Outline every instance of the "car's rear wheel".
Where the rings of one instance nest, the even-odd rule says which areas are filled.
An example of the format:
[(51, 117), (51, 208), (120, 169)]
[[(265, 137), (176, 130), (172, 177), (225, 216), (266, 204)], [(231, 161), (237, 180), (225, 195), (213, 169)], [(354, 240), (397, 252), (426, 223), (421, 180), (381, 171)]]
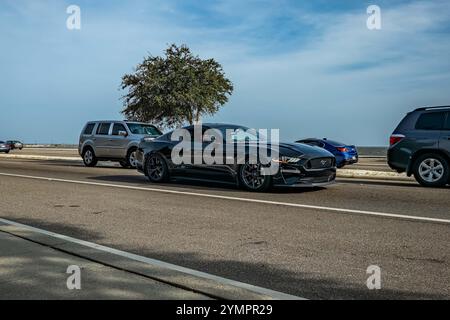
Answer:
[(441, 187), (445, 186), (448, 182), (450, 177), (449, 164), (447, 160), (443, 157), (437, 154), (424, 154), (415, 160), (414, 170), (413, 170), (415, 178), (422, 186), (429, 187)]
[(169, 170), (167, 164), (165, 160), (161, 155), (157, 154), (153, 154), (148, 157), (146, 164), (145, 172), (147, 176), (151, 182), (163, 182), (168, 180), (169, 178)]
[(88, 147), (83, 152), (82, 156), (84, 164), (88, 167), (95, 167), (98, 161), (92, 148)]
[(240, 184), (243, 188), (249, 191), (253, 191), (262, 192), (266, 191), (270, 189), (272, 185), (272, 176), (268, 175), (263, 175), (261, 171), (261, 164), (253, 164), (247, 163), (240, 166), (238, 175)]

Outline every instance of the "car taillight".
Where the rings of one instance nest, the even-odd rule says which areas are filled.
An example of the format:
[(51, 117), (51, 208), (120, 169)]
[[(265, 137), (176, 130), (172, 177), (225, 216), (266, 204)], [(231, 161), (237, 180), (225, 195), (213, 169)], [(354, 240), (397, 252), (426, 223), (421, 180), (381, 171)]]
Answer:
[(337, 147), (336, 149), (340, 152), (347, 152), (350, 150), (348, 148), (344, 147)]
[(393, 134), (392, 136), (391, 134), (390, 141), (390, 146), (391, 146), (399, 142), (405, 138), (405, 136), (401, 134)]

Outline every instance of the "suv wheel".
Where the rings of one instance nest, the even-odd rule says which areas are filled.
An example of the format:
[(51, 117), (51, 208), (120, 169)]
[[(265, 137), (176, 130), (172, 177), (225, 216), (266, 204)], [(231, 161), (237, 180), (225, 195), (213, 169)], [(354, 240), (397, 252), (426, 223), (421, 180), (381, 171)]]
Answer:
[(125, 168), (136, 168), (137, 164), (136, 153), (137, 149), (135, 148), (133, 148), (129, 150), (127, 154), (126, 161), (124, 162), (120, 162), (121, 166)]
[(145, 171), (147, 176), (151, 182), (163, 182), (168, 180), (169, 178), (169, 171), (166, 162), (162, 156), (158, 154), (154, 154), (150, 155), (146, 162), (146, 166)]
[(98, 161), (95, 155), (93, 150), (90, 148), (86, 148), (83, 153), (82, 156), (84, 164), (88, 167), (95, 167)]
[(440, 155), (434, 154), (426, 154), (421, 156), (416, 160), (414, 168), (414, 175), (416, 179), (422, 186), (429, 187), (442, 187), (446, 185), (449, 180), (450, 174), (448, 161)]
[(238, 176), (240, 184), (243, 188), (249, 191), (257, 191), (261, 192), (266, 191), (271, 187), (272, 183), (272, 176), (268, 175), (261, 175), (261, 164), (251, 164), (247, 163), (241, 166), (240, 165)]

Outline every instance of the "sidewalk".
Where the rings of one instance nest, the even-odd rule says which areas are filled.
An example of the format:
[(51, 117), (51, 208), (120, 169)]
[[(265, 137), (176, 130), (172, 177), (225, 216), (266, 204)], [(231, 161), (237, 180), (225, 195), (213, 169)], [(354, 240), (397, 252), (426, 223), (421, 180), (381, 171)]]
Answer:
[[(143, 256), (41, 229), (9, 220), (0, 217), (0, 299), (162, 299), (166, 300), (189, 299), (203, 300), (207, 299), (244, 300), (268, 300), (279, 299), (295, 300), (303, 298), (229, 279)], [(69, 266), (78, 266), (81, 274), (81, 289), (69, 289), (66, 283), (74, 277), (73, 271), (67, 274)]]
[[(70, 255), (43, 245), (38, 244), (4, 232), (0, 231), (0, 299), (171, 299), (210, 299), (209, 297), (160, 282), (138, 275)], [(81, 290), (74, 289), (69, 290), (67, 286), (67, 280), (72, 274), (65, 273), (70, 265), (80, 266)]]

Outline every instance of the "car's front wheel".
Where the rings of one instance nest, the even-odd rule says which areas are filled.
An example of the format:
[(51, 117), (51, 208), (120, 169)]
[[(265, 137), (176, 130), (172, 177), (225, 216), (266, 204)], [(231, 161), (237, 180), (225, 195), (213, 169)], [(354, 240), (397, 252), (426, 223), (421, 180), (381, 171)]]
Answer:
[(83, 151), (83, 152), (82, 156), (84, 164), (88, 167), (95, 167), (98, 161), (93, 150), (89, 147)]
[(450, 176), (449, 164), (447, 160), (443, 157), (437, 154), (424, 154), (415, 161), (414, 172), (415, 179), (423, 186), (428, 187), (443, 187), (448, 183)]
[(148, 157), (146, 164), (145, 172), (147, 176), (151, 182), (155, 182), (157, 183), (167, 181), (169, 178), (169, 170), (167, 164), (165, 160), (161, 155), (157, 154), (153, 154)]
[(240, 184), (243, 188), (249, 191), (263, 192), (269, 190), (272, 185), (272, 175), (263, 175), (261, 169), (262, 169), (261, 164), (253, 164), (247, 163), (240, 166), (238, 175)]

